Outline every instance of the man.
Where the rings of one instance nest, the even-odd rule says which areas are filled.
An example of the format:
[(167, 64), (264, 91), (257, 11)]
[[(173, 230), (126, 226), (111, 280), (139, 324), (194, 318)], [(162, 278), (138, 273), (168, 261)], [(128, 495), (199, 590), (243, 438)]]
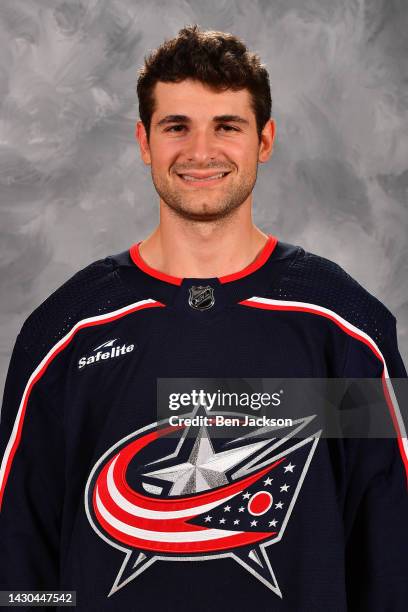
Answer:
[[(275, 133), (267, 71), (234, 35), (202, 31), (195, 25), (182, 30), (147, 57), (138, 82), (140, 117), (136, 132), (143, 161), (151, 166), (152, 179), (160, 198), (160, 223), (150, 236), (123, 252), (92, 263), (72, 277), (27, 318), (17, 338), (7, 377), (1, 426), (1, 588), (7, 590), (76, 590), (79, 610), (163, 609), (168, 610), (246, 610), (252, 604), (263, 610), (315, 612), (405, 610), (407, 603), (407, 439), (401, 415), (389, 378), (407, 376), (397, 346), (395, 316), (337, 265), (263, 232), (251, 221), (252, 196), (258, 165), (270, 159)], [(313, 424), (313, 410), (291, 427), (259, 428), (238, 432), (226, 442), (214, 436), (211, 418), (199, 426), (181, 424), (170, 427), (156, 414), (157, 379), (225, 379), (382, 378), (395, 437), (387, 439), (325, 439)], [(196, 400), (183, 414), (208, 419), (208, 403)]]

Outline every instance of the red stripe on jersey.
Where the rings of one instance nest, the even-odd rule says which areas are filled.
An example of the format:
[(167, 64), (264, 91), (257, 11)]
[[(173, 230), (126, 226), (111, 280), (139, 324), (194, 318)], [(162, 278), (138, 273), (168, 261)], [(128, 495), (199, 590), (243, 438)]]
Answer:
[[(408, 488), (408, 456), (406, 448), (404, 446), (403, 437), (397, 417), (396, 410), (399, 412), (399, 407), (396, 408), (390, 396), (386, 383), (385, 368), (387, 367), (384, 359), (371, 338), (367, 338), (357, 332), (353, 329), (347, 326), (348, 322), (334, 312), (325, 312), (324, 307), (319, 308), (318, 306), (308, 305), (302, 306), (289, 304), (282, 301), (282, 303), (272, 303), (278, 300), (271, 300), (271, 303), (260, 302), (250, 298), (238, 303), (242, 305), (267, 310), (290, 311), (304, 312), (324, 317), (332, 321), (346, 333), (367, 346), (383, 365), (382, 380), (384, 394), (397, 435), (397, 440), (401, 456), (405, 469)], [(353, 328), (357, 327), (349, 323)]]
[[(67, 347), (74, 337), (77, 332), (85, 328), (110, 322), (132, 313), (146, 308), (159, 307), (165, 307), (165, 305), (156, 301), (139, 305), (138, 303), (123, 312), (113, 311), (115, 313), (110, 316), (103, 315), (88, 318), (92, 320), (85, 319), (82, 324), (80, 320), (69, 333), (65, 336), (66, 340), (60, 344), (59, 342), (48, 352), (45, 360), (41, 367), (33, 379), (28, 382), (23, 394), (23, 405), (20, 414), (17, 414), (18, 422), (17, 430), (7, 459), (3, 478), (0, 484), (0, 511), (1, 509), (5, 488), (9, 475), (14, 457), (20, 442), (23, 425), (28, 401), (34, 384), (43, 376), (49, 365), (61, 351)], [(13, 436), (13, 432), (10, 437), (9, 443)], [(8, 444), (6, 448), (7, 453)]]

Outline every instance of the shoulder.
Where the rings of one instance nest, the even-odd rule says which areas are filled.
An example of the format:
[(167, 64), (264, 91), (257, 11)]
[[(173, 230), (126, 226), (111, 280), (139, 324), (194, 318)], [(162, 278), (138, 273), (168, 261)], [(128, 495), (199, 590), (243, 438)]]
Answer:
[(332, 260), (308, 251), (301, 247), (297, 247), (296, 251), (287, 267), (282, 282), (276, 287), (272, 287), (269, 293), (270, 297), (287, 301), (299, 302), (323, 309), (327, 309), (337, 317), (343, 319), (360, 330), (366, 333), (377, 342), (381, 343), (386, 330), (392, 327), (395, 322), (395, 317), (387, 307), (374, 295), (366, 289), (342, 267)]
[(102, 314), (118, 308), (121, 301), (121, 295), (127, 289), (117, 282), (115, 271), (118, 264), (109, 256), (92, 262), (75, 273), (56, 289), (38, 306), (33, 310), (25, 320), (18, 335), (18, 342), (25, 350), (39, 358), (47, 352), (50, 346), (54, 345), (70, 332), (77, 322), (88, 317)]

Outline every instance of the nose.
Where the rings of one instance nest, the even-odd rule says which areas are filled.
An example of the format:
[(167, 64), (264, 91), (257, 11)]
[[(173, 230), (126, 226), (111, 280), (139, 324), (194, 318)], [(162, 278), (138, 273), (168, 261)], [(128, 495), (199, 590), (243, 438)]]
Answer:
[(218, 146), (214, 134), (210, 131), (204, 130), (196, 130), (190, 134), (186, 148), (185, 153), (188, 160), (200, 164), (204, 165), (209, 161), (216, 158), (218, 153)]

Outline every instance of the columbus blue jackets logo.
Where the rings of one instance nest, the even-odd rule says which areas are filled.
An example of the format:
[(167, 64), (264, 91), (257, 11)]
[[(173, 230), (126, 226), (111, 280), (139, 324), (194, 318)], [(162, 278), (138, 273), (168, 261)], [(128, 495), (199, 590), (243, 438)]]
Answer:
[(99, 459), (89, 476), (85, 493), (85, 507), (88, 518), (95, 532), (106, 542), (126, 554), (108, 596), (129, 584), (156, 561), (205, 561), (227, 557), (241, 565), (279, 597), (284, 597), (267, 554), (267, 548), (282, 539), (311, 462), (321, 431), (300, 439), (291, 440), (315, 418), (311, 416), (297, 421), (277, 438), (272, 427), (255, 428), (243, 436), (241, 427), (236, 438), (227, 440), (209, 436), (211, 427), (170, 426), (167, 420), (152, 424), (133, 433), (118, 442)]

